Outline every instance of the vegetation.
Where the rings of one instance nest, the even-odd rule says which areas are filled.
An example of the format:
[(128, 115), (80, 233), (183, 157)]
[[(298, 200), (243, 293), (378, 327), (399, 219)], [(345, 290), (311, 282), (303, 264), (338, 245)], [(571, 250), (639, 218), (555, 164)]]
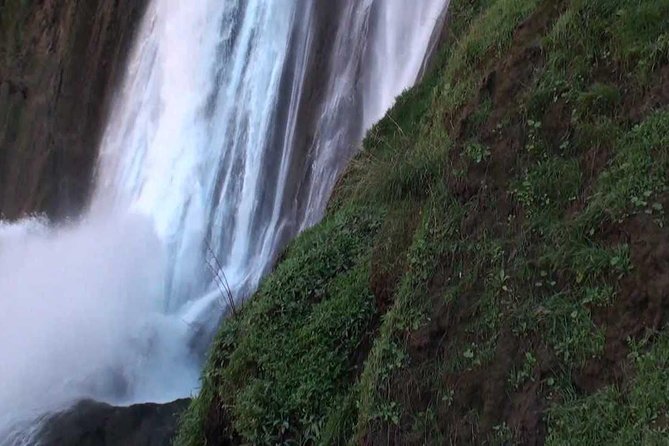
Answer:
[(666, 327), (669, 292), (669, 233), (665, 211), (669, 197), (669, 0), (452, 0), (448, 36), (433, 72), (418, 86), (402, 95), (388, 115), (369, 132), (362, 150), (339, 183), (325, 221), (295, 240), (274, 272), (236, 318), (224, 322), (203, 376), (202, 391), (183, 419), (177, 445), (232, 444), (548, 444), (552, 445), (669, 444), (669, 339)]

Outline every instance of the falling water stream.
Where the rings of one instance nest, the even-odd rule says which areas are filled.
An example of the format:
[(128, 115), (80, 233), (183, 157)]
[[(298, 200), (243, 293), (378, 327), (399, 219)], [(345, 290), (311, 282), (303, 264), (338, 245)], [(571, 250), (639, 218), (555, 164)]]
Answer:
[(365, 130), (383, 115), (396, 96), (418, 79), (447, 7), (447, 0), (197, 0), (153, 0), (147, 11), (101, 143), (96, 185), (89, 209), (78, 221), (55, 227), (37, 218), (0, 226), (0, 414), (0, 431), (86, 397), (118, 404), (148, 401), (164, 402), (195, 392), (203, 350), (225, 310), (217, 279), (224, 275), (236, 299), (244, 299), (253, 291), (287, 241), (319, 220), (338, 175), (358, 148)]

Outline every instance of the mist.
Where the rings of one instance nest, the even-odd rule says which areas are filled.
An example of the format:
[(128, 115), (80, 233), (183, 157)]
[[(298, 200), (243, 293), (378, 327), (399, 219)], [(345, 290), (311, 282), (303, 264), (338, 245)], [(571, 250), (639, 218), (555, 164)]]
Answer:
[(165, 280), (165, 254), (163, 245), (154, 233), (151, 221), (139, 215), (125, 214), (120, 216), (97, 215), (67, 226), (51, 227), (41, 219), (31, 219), (14, 224), (0, 223), (0, 359), (0, 425), (63, 407), (74, 400), (89, 398), (120, 404), (143, 400), (166, 401), (188, 394), (197, 382), (197, 365), (188, 361), (187, 341), (192, 328), (184, 321), (164, 315), (161, 306)]

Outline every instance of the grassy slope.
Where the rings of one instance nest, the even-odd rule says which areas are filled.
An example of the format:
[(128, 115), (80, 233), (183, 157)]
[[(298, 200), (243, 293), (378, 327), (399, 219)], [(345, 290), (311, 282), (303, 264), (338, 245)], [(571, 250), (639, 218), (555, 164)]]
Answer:
[(296, 240), (275, 271), (237, 318), (224, 323), (203, 376), (203, 390), (183, 419), (178, 445), (254, 444), (669, 444), (669, 314), (669, 233), (665, 209), (669, 202), (669, 0), (452, 0), (448, 39), (436, 69), (421, 85), (403, 95), (388, 116), (367, 134), (364, 151), (355, 159), (339, 185), (325, 221)]

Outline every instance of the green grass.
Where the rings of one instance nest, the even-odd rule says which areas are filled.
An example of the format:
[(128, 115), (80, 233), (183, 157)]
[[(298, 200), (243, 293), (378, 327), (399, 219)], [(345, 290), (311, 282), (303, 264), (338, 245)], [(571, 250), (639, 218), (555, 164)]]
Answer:
[(400, 371), (408, 365), (408, 357), (406, 351), (407, 334), (421, 327), (429, 313), (430, 295), (430, 281), (439, 266), (440, 260), (444, 254), (455, 247), (450, 245), (447, 240), (458, 231), (458, 222), (464, 210), (456, 203), (451, 201), (444, 205), (443, 200), (448, 198), (435, 191), (407, 253), (407, 270), (398, 289), (393, 307), (384, 315), (382, 324), (360, 380), (359, 414), (357, 430), (359, 436), (370, 429), (373, 424), (380, 422), (398, 424), (404, 414), (401, 404), (389, 397), (388, 390), (396, 373)]
[(217, 401), (232, 408), (233, 428), (242, 437), (256, 444), (301, 444), (319, 439), (325, 427), (332, 423), (331, 416), (336, 418), (357, 373), (354, 354), (368, 331), (375, 313), (374, 300), (368, 289), (369, 260), (368, 252), (378, 228), (381, 214), (364, 209), (347, 209), (338, 213), (315, 229), (307, 232), (287, 251), (286, 258), (237, 318), (224, 323), (204, 373), (202, 394), (193, 403), (185, 417), (177, 444), (194, 445), (203, 444), (203, 433), (199, 426), (207, 406)]
[(669, 427), (667, 423), (669, 415), (669, 340), (665, 333), (648, 349), (638, 346), (632, 349), (631, 358), (635, 374), (627, 388), (623, 389), (613, 386), (607, 387), (590, 396), (584, 397), (573, 396), (562, 404), (554, 407), (549, 414), (550, 431), (546, 444), (552, 446), (567, 445), (571, 446), (588, 445), (669, 445)]
[[(560, 2), (509, 0), (452, 0), (449, 33), (436, 67), (419, 86), (404, 93), (386, 117), (368, 132), (363, 148), (339, 183), (324, 222), (298, 238), (237, 319), (224, 323), (203, 376), (202, 392), (183, 419), (178, 445), (200, 446), (212, 404), (224, 407), (229, 419), (228, 433), (250, 444), (514, 444), (537, 432), (522, 432), (507, 412), (521, 405), (510, 404), (534, 391), (547, 428), (547, 444), (667, 444), (667, 341), (665, 329), (641, 343), (634, 339), (623, 387), (610, 383), (594, 394), (575, 388), (574, 377), (588, 364), (604, 358), (608, 336), (605, 318), (624, 296), (624, 282), (638, 273), (633, 244), (623, 236), (625, 225), (637, 217), (650, 218), (660, 231), (667, 224), (662, 203), (669, 189), (669, 111), (665, 105), (634, 114), (668, 63), (669, 0), (575, 0)], [(483, 83), (493, 70), (504, 70), (510, 48), (521, 53), (526, 44), (539, 49), (540, 56), (513, 97), (497, 101)], [(526, 43), (513, 40), (519, 25), (537, 16), (546, 23)]]
[(650, 116), (642, 123), (633, 127), (619, 141), (611, 168), (600, 175), (596, 190), (590, 202), (586, 215), (593, 219), (595, 215), (604, 214), (611, 219), (619, 219), (634, 212), (653, 210), (653, 198), (660, 193), (667, 191), (667, 169), (669, 165), (669, 154), (666, 149), (669, 144), (669, 112), (661, 111)]

